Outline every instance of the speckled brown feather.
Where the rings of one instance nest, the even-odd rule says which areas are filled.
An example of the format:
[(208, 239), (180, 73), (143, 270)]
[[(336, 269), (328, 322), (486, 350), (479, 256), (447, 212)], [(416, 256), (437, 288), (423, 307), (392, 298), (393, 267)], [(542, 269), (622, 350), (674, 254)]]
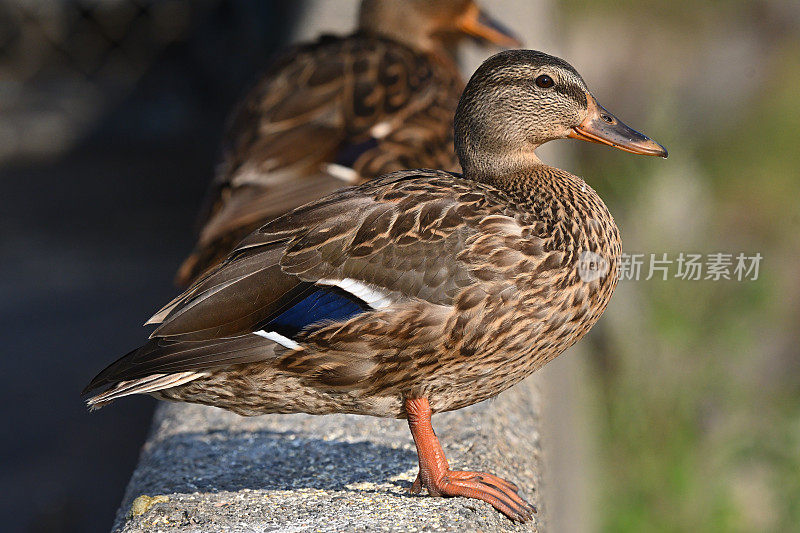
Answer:
[[(154, 337), (212, 343), (221, 330), (226, 337), (249, 333), (273, 311), (268, 305), (280, 291), (256, 282), (243, 291), (234, 282), (258, 264), (265, 272), (279, 265), (283, 275), (297, 283), (333, 277), (349, 277), (397, 292), (395, 303), (385, 310), (375, 310), (300, 336), (301, 350), (287, 350), (249, 334), (250, 343), (264, 344), (263, 361), (230, 366), (230, 352), (170, 362), (170, 372), (200, 371), (206, 375), (186, 384), (157, 392), (158, 397), (216, 405), (245, 414), (304, 411), (314, 413), (343, 412), (403, 417), (402, 398), (427, 396), (435, 412), (456, 409), (488, 398), (515, 384), (578, 340), (602, 314), (615, 284), (620, 245), (616, 225), (600, 199), (580, 178), (541, 164), (524, 175), (508, 177), (493, 184), (476, 183), (441, 171), (405, 171), (346, 190), (280, 217), (246, 239), (228, 263), (192, 288), (166, 315)], [(598, 252), (611, 266), (604, 277), (586, 284), (578, 277), (578, 263), (582, 251)], [(139, 355), (135, 374), (123, 368), (112, 379), (127, 380), (149, 372)], [(164, 371), (163, 358), (155, 358), (152, 373)], [(231, 308), (231, 314), (213, 314), (219, 307)], [(230, 297), (248, 296), (230, 306)]]

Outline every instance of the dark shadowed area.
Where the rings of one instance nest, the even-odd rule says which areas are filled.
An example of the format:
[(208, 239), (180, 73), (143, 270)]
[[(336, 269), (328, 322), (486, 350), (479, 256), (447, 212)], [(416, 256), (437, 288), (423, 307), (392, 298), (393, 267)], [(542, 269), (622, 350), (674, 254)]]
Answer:
[(88, 415), (77, 393), (107, 363), (142, 343), (142, 321), (175, 292), (170, 279), (193, 242), (193, 221), (216, 162), (225, 115), (285, 37), (296, 13), (290, 2), (229, 1), (55, 2), (48, 6), (21, 2), (0, 2), (0, 245), (0, 314), (3, 331), (4, 368), (0, 376), (0, 416), (4, 420), (0, 450), (0, 522), (4, 531), (91, 532), (108, 530), (145, 437), (155, 401), (143, 397)]

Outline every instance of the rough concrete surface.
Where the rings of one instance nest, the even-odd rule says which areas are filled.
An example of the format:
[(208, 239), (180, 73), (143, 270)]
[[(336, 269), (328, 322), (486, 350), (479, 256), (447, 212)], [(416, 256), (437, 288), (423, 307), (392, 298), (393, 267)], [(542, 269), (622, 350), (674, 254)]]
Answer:
[[(157, 412), (152, 430), (117, 517), (113, 532), (185, 532), (426, 531), (537, 531), (541, 525), (542, 510), (530, 524), (513, 523), (484, 502), (462, 498), (437, 498), (411, 495), (409, 489), (417, 471), (416, 454), (406, 421), (346, 415), (269, 415), (247, 419), (218, 409), (186, 404), (164, 404)], [(435, 415), (432, 421), (453, 469), (487, 470), (517, 483), (526, 499), (539, 508), (540, 458), (538, 418), (538, 394), (530, 379), (492, 400), (455, 412)]]

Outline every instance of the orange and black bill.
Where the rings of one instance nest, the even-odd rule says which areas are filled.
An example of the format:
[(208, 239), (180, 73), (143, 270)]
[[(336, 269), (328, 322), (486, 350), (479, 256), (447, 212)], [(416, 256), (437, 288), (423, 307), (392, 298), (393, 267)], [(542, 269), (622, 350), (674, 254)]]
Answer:
[(480, 9), (477, 5), (473, 4), (461, 18), (458, 22), (458, 26), (463, 32), (480, 40), (484, 41), (508, 48), (517, 48), (523, 45), (522, 41), (509, 29), (499, 22), (492, 18)]
[(587, 93), (589, 113), (579, 126), (574, 127), (569, 137), (607, 145), (636, 154), (655, 156), (666, 158), (668, 153), (665, 147), (639, 132), (631, 128), (622, 122), (600, 105), (592, 95)]

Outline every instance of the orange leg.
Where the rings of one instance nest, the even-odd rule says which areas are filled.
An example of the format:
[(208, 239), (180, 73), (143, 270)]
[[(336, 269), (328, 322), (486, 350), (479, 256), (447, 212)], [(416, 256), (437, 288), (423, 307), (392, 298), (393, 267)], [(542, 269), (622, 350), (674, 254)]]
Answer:
[(435, 434), (431, 424), (432, 411), (426, 398), (405, 399), (405, 407), (411, 432), (417, 449), (419, 461), (419, 473), (411, 489), (414, 494), (419, 493), (424, 486), (432, 496), (461, 496), (486, 501), (513, 520), (524, 522), (530, 520), (536, 509), (520, 496), (516, 485), (491, 474), (481, 472), (461, 471), (451, 471), (443, 450)]

